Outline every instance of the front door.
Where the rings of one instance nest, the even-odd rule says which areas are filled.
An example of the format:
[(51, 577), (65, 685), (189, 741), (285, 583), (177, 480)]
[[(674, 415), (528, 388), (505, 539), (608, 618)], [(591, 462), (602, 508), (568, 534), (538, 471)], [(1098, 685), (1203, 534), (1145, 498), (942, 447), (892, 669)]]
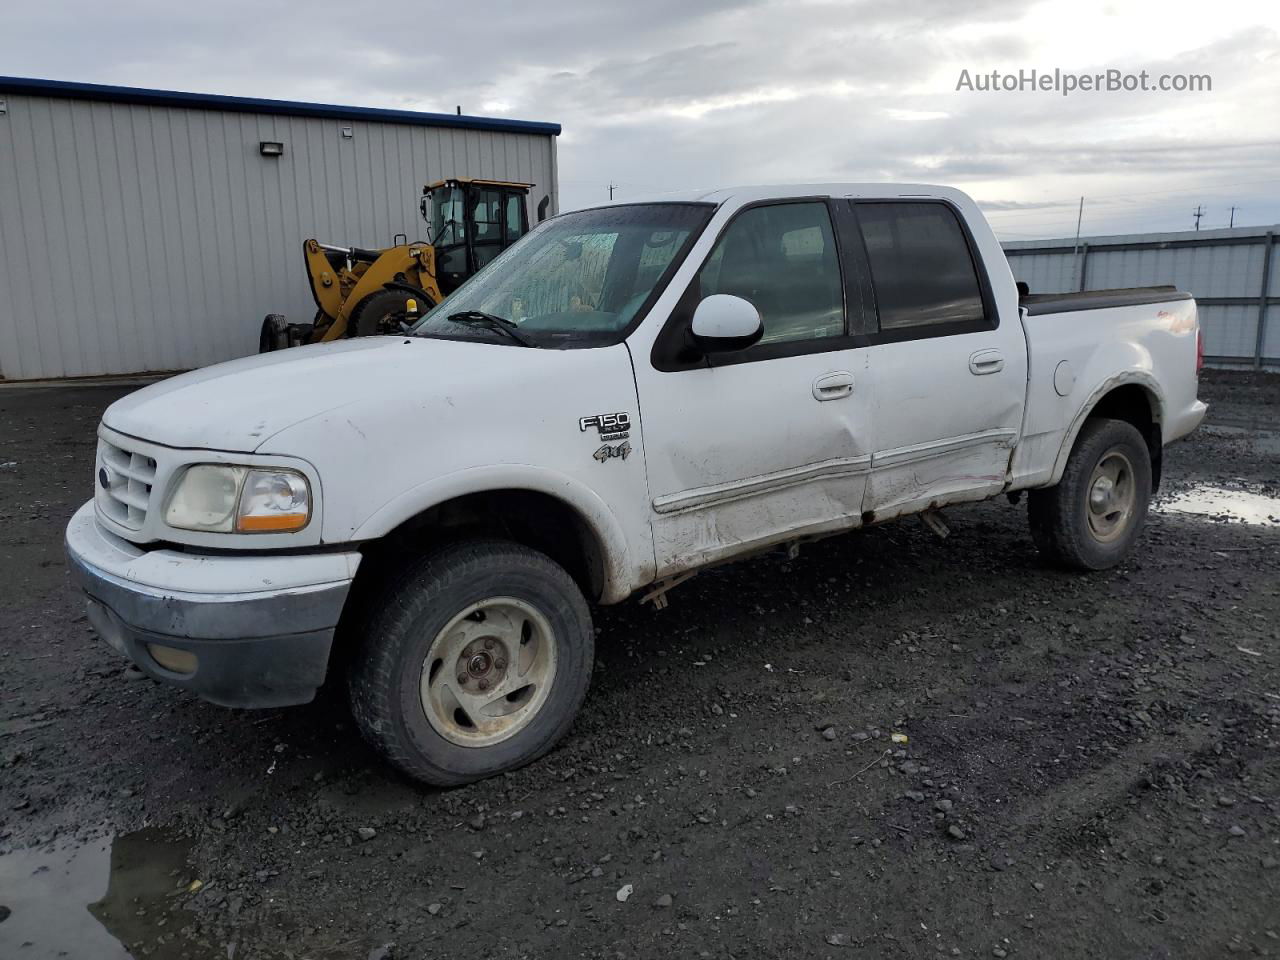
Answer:
[(870, 398), (864, 352), (853, 347), (853, 332), (865, 318), (861, 296), (848, 310), (839, 247), (829, 201), (819, 199), (771, 203), (746, 207), (728, 223), (669, 322), (669, 329), (689, 322), (695, 304), (710, 294), (734, 294), (753, 302), (764, 320), (764, 338), (752, 348), (684, 363), (653, 356), (633, 356), (643, 423), (658, 576), (778, 542), (858, 524), (871, 451), (869, 430)]

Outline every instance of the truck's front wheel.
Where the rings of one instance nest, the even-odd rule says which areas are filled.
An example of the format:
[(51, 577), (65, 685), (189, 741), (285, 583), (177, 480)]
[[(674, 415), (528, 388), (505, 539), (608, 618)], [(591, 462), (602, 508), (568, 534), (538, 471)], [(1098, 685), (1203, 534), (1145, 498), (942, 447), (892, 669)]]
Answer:
[(1127, 422), (1109, 419), (1087, 420), (1069, 457), (1062, 479), (1055, 487), (1031, 491), (1028, 505), (1032, 537), (1042, 555), (1064, 565), (1085, 570), (1102, 570), (1116, 565), (1127, 556), (1144, 526), (1152, 484), (1151, 459), (1146, 443), (1137, 429)]
[(545, 555), (517, 544), (499, 541), (478, 541), (452, 545), (430, 555), (408, 569), (369, 606), (361, 624), (364, 646), (354, 664), (349, 679), (353, 715), (364, 734), (392, 763), (413, 778), (438, 786), (456, 785), (514, 769), (544, 754), (566, 733), (586, 693), (593, 660), (593, 633), (587, 603), (571, 577)]

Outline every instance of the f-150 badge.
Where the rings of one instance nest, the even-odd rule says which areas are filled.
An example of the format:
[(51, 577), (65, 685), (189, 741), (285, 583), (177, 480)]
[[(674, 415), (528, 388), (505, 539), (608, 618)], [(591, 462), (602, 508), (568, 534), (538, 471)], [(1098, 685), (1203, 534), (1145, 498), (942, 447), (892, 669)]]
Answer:
[(623, 440), (629, 436), (630, 425), (629, 414), (625, 412), (609, 413), (579, 418), (580, 431), (584, 432), (593, 426), (597, 428), (601, 440), (608, 441)]
[(609, 460), (615, 458), (625, 460), (633, 450), (629, 442), (624, 442), (615, 446), (608, 444), (604, 444), (593, 454), (593, 458), (603, 464)]

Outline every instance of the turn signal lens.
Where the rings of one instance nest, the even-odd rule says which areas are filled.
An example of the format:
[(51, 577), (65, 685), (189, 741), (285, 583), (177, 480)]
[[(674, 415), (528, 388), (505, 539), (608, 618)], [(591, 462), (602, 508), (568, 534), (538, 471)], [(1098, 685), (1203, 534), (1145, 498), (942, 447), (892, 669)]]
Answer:
[(289, 470), (267, 470), (255, 469), (249, 471), (245, 479), (237, 513), (236, 528), (237, 532), (286, 532), (299, 530), (306, 526), (310, 518), (310, 491), (306, 478), (299, 473)]

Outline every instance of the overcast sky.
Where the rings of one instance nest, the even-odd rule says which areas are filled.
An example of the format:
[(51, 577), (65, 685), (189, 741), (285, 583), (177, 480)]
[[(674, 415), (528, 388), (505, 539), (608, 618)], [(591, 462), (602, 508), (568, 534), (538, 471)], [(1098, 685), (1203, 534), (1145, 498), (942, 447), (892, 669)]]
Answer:
[[(610, 182), (622, 198), (693, 187), (762, 182), (904, 180), (955, 184), (977, 197), (1005, 239), (1072, 235), (1080, 195), (1085, 195), (1084, 234), (1190, 229), (1197, 203), (1205, 210), (1201, 228), (1224, 227), (1235, 204), (1237, 225), (1280, 223), (1280, 3), (1237, 0), (964, 0), (864, 0), (860, 2), (751, 2), (683, 0), (380, 5), (324, 0), (289, 6), (239, 0), (180, 5), (166, 0), (56, 0), (8, 6), (0, 36), (0, 74), (219, 93), (441, 111), (558, 121), (562, 210), (606, 200)], [(986, 93), (955, 89), (962, 73), (1107, 70), (1211, 75), (1212, 92)]]

